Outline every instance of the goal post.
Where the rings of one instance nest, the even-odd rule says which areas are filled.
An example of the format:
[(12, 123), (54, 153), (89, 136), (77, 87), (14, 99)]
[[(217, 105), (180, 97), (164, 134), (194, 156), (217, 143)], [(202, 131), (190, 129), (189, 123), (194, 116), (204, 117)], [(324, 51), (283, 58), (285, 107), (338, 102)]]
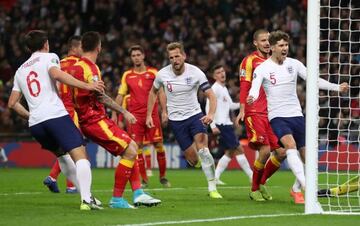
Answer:
[[(308, 0), (307, 23), (307, 56), (306, 107), (306, 157), (305, 172), (306, 176), (305, 209), (305, 214), (360, 214), (360, 181), (359, 177), (360, 171), (360, 72), (360, 0)], [(343, 94), (331, 91), (319, 91), (318, 86), (319, 77), (333, 83), (340, 84), (346, 81), (350, 86), (350, 90)], [(317, 191), (321, 189), (329, 189), (333, 188), (330, 195), (322, 198), (317, 198)]]
[(317, 199), (318, 156), (318, 111), (319, 113), (318, 98), (319, 94), (318, 89), (319, 63), (319, 45), (320, 31), (319, 27), (320, 17), (320, 0), (308, 0), (307, 21), (307, 53), (306, 57), (307, 61), (306, 99), (306, 156), (305, 173), (306, 181), (305, 204), (305, 213), (308, 214), (322, 213), (323, 211)]

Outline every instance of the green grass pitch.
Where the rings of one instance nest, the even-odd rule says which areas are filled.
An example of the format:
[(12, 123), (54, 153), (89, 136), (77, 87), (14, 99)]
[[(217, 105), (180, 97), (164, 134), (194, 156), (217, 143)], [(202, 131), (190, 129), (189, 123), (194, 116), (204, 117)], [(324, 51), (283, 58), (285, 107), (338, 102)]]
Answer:
[[(296, 226), (303, 225), (341, 225), (345, 226), (358, 225), (359, 216), (329, 215), (304, 215), (304, 206), (293, 204), (288, 190), (294, 181), (293, 175), (287, 171), (279, 171), (267, 182), (274, 200), (262, 203), (257, 203), (249, 199), (248, 194), (250, 189), (248, 180), (244, 173), (236, 170), (223, 172), (222, 180), (228, 184), (217, 188), (224, 198), (220, 200), (211, 200), (207, 195), (207, 184), (201, 170), (168, 170), (167, 176), (173, 186), (168, 189), (163, 189), (158, 181), (157, 171), (154, 169), (154, 176), (150, 178), (150, 188), (145, 190), (164, 202), (159, 206), (150, 208), (141, 208), (134, 210), (112, 209), (108, 208), (108, 202), (112, 195), (114, 169), (93, 169), (93, 194), (103, 202), (105, 210), (85, 212), (79, 210), (80, 199), (78, 195), (64, 193), (65, 189), (64, 176), (60, 176), (58, 182), (61, 192), (60, 194), (54, 194), (49, 192), (46, 187), (42, 185), (42, 180), (49, 174), (49, 169), (30, 169), (0, 168), (0, 225), (83, 225), (170, 225), (174, 224), (191, 225), (239, 225), (244, 226), (249, 225), (253, 226), (268, 225), (292, 225)], [(131, 190), (127, 189), (124, 196), (131, 202), (132, 198)]]

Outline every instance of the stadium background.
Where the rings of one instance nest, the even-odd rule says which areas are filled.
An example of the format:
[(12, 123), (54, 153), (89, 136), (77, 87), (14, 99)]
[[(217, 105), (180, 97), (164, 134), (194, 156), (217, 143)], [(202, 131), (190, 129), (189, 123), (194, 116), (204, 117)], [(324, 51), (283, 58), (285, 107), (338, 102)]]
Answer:
[[(17, 0), (0, 1), (0, 126), (0, 145), (4, 147), (12, 166), (50, 166), (54, 158), (50, 153), (45, 154), (29, 135), (27, 123), (7, 108), (6, 104), (12, 88), (12, 78), (16, 69), (27, 59), (28, 55), (21, 44), (21, 37), (30, 29), (42, 29), (48, 31), (51, 51), (62, 57), (66, 55), (66, 41), (71, 35), (83, 33), (90, 30), (100, 31), (103, 39), (103, 49), (98, 61), (106, 86), (106, 92), (115, 98), (122, 72), (132, 66), (126, 50), (133, 44), (140, 44), (145, 48), (147, 64), (159, 68), (168, 64), (166, 53), (166, 44), (176, 40), (184, 42), (187, 55), (187, 61), (200, 67), (208, 76), (209, 81), (213, 81), (208, 72), (211, 66), (219, 62), (225, 65), (228, 78), (227, 85), (234, 101), (238, 101), (239, 90), (238, 67), (242, 59), (253, 50), (252, 35), (256, 29), (264, 28), (270, 31), (280, 29), (289, 33), (291, 37), (289, 56), (296, 58), (305, 64), (306, 38), (306, 1), (294, 0), (261, 0), (257, 1), (249, 0), (238, 1), (234, 0), (187, 1), (163, 0), (128, 1), (122, 0), (104, 1)], [(175, 165), (181, 167), (186, 166), (176, 145), (172, 133), (165, 128), (165, 140), (168, 145), (168, 159), (174, 157)], [(113, 161), (108, 156), (97, 157), (99, 147), (90, 144), (90, 157), (95, 156), (94, 165), (98, 161), (110, 167)], [(330, 112), (320, 112), (323, 116), (340, 114), (338, 97), (330, 98)], [(299, 79), (298, 93), (303, 109), (305, 109), (305, 83)], [(335, 67), (329, 69), (330, 82), (338, 82), (338, 69), (346, 73), (346, 68)], [(359, 97), (359, 80), (354, 78), (350, 96)], [(353, 115), (359, 119), (359, 98), (351, 100)], [(245, 138), (245, 128), (240, 128), (236, 131), (240, 138)], [(339, 134), (338, 130), (334, 130), (331, 135), (336, 139), (349, 134)], [(353, 67), (349, 74), (360, 74), (360, 67)], [(360, 55), (355, 55), (350, 60), (360, 63)], [(212, 145), (215, 158), (221, 153), (215, 153), (216, 147), (214, 139)], [(331, 120), (325, 119), (321, 123), (335, 124)], [(359, 131), (349, 136), (358, 139)], [(342, 126), (346, 129), (350, 122), (345, 121)], [(200, 101), (204, 106), (204, 99), (200, 92)], [(340, 57), (334, 55), (333, 59), (336, 63)], [(320, 100), (320, 104), (325, 106), (329, 103)], [(253, 152), (249, 151), (249, 156), (253, 156)], [(356, 128), (357, 124), (349, 124)], [(234, 111), (233, 118), (238, 113)], [(346, 115), (350, 112), (340, 112)], [(354, 155), (354, 161), (359, 157)], [(37, 158), (41, 155), (46, 157)]]

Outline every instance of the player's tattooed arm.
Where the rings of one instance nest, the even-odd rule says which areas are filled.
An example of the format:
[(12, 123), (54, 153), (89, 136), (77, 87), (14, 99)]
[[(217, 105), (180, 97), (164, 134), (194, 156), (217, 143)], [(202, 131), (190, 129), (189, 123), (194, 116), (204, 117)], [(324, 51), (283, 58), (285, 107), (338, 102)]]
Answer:
[(134, 123), (136, 122), (136, 118), (129, 112), (118, 104), (110, 97), (104, 93), (97, 93), (98, 100), (107, 107), (119, 113), (121, 113), (124, 115), (125, 119), (129, 121), (130, 123)]

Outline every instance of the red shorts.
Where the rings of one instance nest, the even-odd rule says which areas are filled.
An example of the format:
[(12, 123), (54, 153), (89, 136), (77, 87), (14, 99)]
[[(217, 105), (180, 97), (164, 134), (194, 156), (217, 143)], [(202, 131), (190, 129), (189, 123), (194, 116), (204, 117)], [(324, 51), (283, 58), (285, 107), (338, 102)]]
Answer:
[(268, 119), (267, 116), (260, 116), (250, 115), (252, 116), (247, 116), (245, 119), (246, 130), (249, 143), (249, 146), (254, 149), (258, 149), (259, 144), (260, 145), (270, 145), (271, 150), (274, 150), (280, 148), (280, 146), (278, 143), (278, 139), (275, 134), (274, 134)]
[(127, 133), (119, 128), (113, 121), (108, 118), (106, 118), (92, 124), (86, 125), (81, 125), (81, 130), (85, 136), (103, 147), (113, 155), (117, 156), (124, 152), (124, 151), (128, 146), (131, 141), (131, 139)]
[(142, 142), (146, 140), (150, 143), (157, 142), (162, 142), (163, 140), (162, 129), (159, 116), (158, 114), (154, 114), (152, 115), (154, 124), (154, 127), (150, 128), (149, 129), (146, 125), (146, 117), (144, 117), (144, 115), (139, 116), (141, 115), (134, 114), (137, 120), (138, 121), (134, 124), (127, 123), (127, 130), (130, 136), (134, 141), (138, 143), (144, 143)]

